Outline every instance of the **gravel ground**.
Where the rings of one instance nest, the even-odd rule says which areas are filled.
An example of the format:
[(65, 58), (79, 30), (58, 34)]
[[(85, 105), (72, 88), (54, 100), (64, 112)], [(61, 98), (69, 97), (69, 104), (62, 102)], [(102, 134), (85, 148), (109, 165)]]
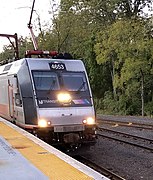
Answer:
[(100, 118), (104, 119), (105, 120), (112, 120), (117, 121), (132, 122), (141, 123), (152, 124), (153, 126), (153, 119), (148, 117), (144, 117), (132, 116), (119, 116), (115, 115), (117, 116), (107, 115), (99, 115), (101, 114), (97, 115), (97, 119)]
[[(153, 153), (149, 151), (126, 144), (103, 138), (99, 137), (95, 146), (91, 147), (89, 151), (85, 153), (86, 152), (82, 152), (83, 155), (100, 165), (101, 165), (109, 169), (128, 180), (153, 180)], [(125, 132), (145, 137), (152, 138), (153, 140), (153, 132), (150, 130), (145, 130), (133, 128), (129, 128), (120, 126), (116, 127), (110, 127), (112, 128), (119, 131), (119, 130)], [(137, 122), (144, 123), (148, 122), (153, 124), (153, 119), (145, 119), (137, 117), (132, 118), (130, 115), (130, 122)], [(116, 120), (119, 120), (119, 121), (123, 120), (128, 122), (129, 121), (129, 117), (121, 117), (115, 116)], [(115, 120), (112, 116), (107, 116), (107, 119), (111, 117), (112, 120)], [(110, 128), (109, 124), (108, 127)]]
[[(100, 123), (100, 119), (99, 122), (99, 126), (102, 127), (108, 128), (114, 130), (118, 131), (125, 132), (129, 133), (133, 135), (136, 135), (148, 138), (153, 139), (153, 131), (151, 130), (149, 130), (141, 128), (136, 128), (128, 126), (118, 126), (114, 125), (116, 126), (110, 124), (106, 124)], [(136, 117), (128, 116), (129, 117), (121, 116), (109, 116), (99, 115), (98, 118), (100, 118), (110, 121), (108, 120), (113, 120), (117, 122), (118, 121), (131, 122), (142, 123), (149, 124), (153, 125), (153, 119), (149, 118)]]

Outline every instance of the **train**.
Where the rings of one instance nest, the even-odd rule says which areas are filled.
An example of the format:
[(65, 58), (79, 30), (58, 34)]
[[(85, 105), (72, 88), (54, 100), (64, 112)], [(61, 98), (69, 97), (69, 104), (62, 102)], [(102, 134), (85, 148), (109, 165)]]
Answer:
[[(26, 57), (0, 66), (0, 116), (25, 129), (26, 130), (43, 139), (47, 139), (51, 144), (56, 145), (68, 146), (93, 145), (96, 141), (96, 118), (92, 94), (86, 70), (83, 61), (69, 58), (49, 58), (45, 56), (47, 52), (29, 51), (26, 56)], [(38, 55), (36, 57), (32, 55)]]

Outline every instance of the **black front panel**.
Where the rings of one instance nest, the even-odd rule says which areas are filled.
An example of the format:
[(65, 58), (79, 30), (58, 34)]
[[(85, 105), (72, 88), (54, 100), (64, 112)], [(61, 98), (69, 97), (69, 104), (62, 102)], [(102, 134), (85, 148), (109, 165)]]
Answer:
[(44, 108), (59, 107), (67, 106), (72, 107), (78, 107), (91, 106), (91, 100), (90, 96), (85, 93), (82, 93), (76, 94), (73, 92), (69, 92), (70, 96), (71, 94), (72, 100), (71, 102), (67, 104), (59, 103), (59, 101), (57, 99), (57, 94), (61, 92), (59, 91), (47, 91), (49, 92), (45, 91), (37, 91), (37, 99), (38, 105), (40, 108)]
[[(92, 106), (90, 93), (89, 90), (86, 78), (84, 72), (77, 72), (59, 71), (59, 69), (56, 71), (32, 71), (34, 82), (36, 93), (38, 105), (41, 108), (59, 107), (66, 106), (77, 107), (88, 106)], [(72, 99), (70, 103), (64, 104), (59, 102), (57, 98), (57, 95), (62, 92), (64, 92), (69, 93)]]
[(22, 99), (22, 104), (24, 111), (25, 119), (25, 123), (28, 124), (34, 125), (37, 124), (37, 115), (35, 102), (33, 93), (31, 80), (28, 67), (26, 63), (25, 66), (24, 64), (18, 73), (17, 76), (18, 76), (18, 80), (20, 88)]

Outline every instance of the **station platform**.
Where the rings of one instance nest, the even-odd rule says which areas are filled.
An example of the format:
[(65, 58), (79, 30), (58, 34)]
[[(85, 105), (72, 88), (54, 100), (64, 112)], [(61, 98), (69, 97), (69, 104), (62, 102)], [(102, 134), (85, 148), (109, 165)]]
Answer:
[(97, 172), (60, 151), (49, 145), (38, 138), (0, 117), (0, 180), (45, 180), (49, 179), (54, 180), (94, 180), (92, 179), (99, 180), (109, 180), (109, 179)]

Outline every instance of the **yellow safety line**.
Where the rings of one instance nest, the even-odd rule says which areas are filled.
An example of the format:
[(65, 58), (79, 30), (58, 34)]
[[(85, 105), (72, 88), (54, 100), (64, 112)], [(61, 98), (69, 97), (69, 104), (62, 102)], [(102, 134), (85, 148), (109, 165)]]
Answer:
[(50, 179), (55, 180), (90, 180), (94, 178), (90, 177), (72, 166), (48, 151), (37, 144), (34, 143), (34, 142), (18, 132), (14, 129), (10, 127), (8, 127), (5, 123), (1, 122), (0, 123), (0, 135), (10, 143), (12, 147), (16, 149), (27, 159), (41, 171)]

